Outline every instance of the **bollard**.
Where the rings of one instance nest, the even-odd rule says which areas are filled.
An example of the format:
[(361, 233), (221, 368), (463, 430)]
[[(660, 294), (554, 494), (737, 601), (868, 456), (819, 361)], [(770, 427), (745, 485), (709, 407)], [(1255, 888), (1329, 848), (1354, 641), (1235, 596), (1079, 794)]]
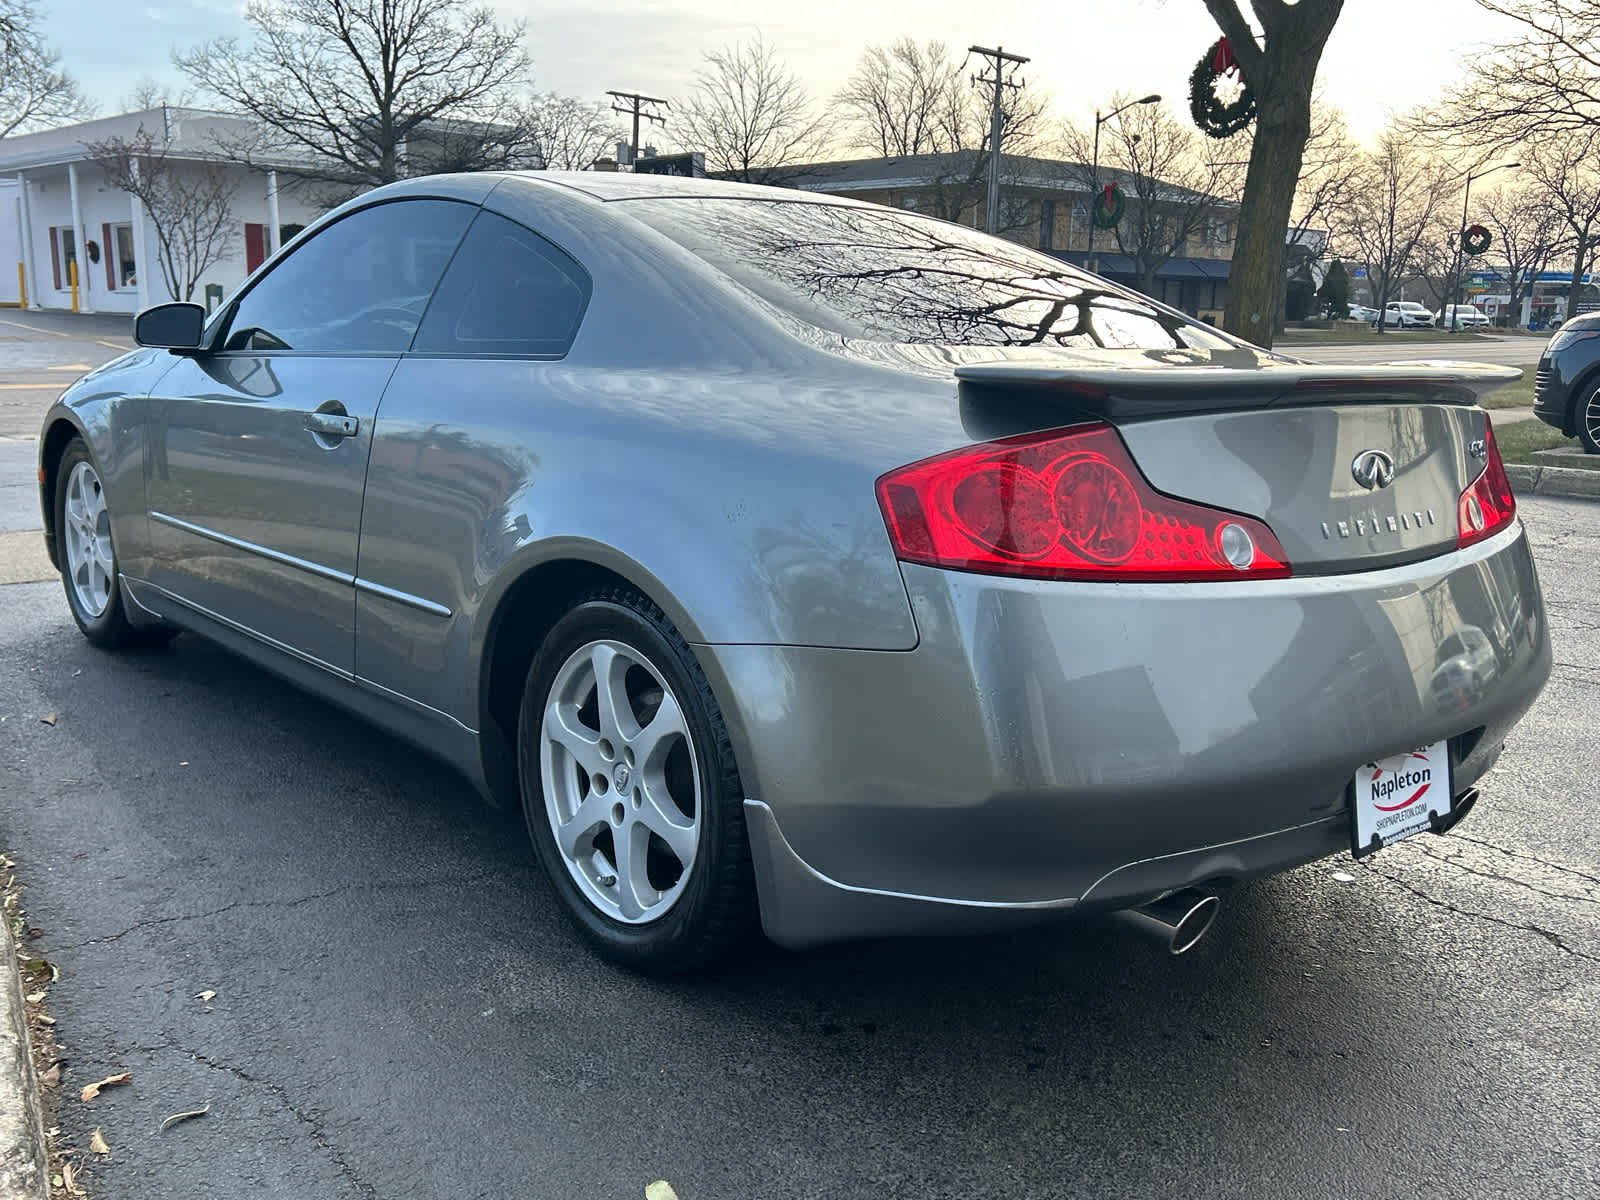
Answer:
[(75, 257), (68, 262), (68, 276), (70, 292), (70, 311), (76, 314), (79, 310), (77, 269)]
[(19, 261), (17, 265), (17, 269), (19, 289), (19, 309), (26, 310), (27, 306), (26, 283), (24, 267), (23, 263)]

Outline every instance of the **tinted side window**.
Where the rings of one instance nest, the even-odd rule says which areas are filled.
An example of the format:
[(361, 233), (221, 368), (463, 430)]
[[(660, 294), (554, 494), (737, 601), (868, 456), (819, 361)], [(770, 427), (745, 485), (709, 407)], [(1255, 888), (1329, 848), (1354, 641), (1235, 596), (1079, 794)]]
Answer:
[(566, 254), (526, 228), (490, 212), (480, 212), (440, 284), (412, 347), (415, 352), (560, 357), (571, 348), (592, 288), (586, 272)]
[(299, 246), (241, 298), (230, 320), (224, 349), (290, 349), (323, 352), (353, 351), (395, 352), (407, 349), (435, 285), (476, 210), (470, 204), (441, 200), (401, 200), (360, 210), (321, 230)]

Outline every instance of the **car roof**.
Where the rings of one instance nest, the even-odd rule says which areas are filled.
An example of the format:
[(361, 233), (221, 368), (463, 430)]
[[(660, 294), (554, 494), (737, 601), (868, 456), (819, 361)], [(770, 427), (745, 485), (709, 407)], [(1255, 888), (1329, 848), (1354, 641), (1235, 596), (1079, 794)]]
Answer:
[(804, 192), (793, 188), (769, 186), (716, 179), (597, 171), (526, 171), (505, 173), (507, 177), (543, 186), (558, 186), (582, 193), (603, 202), (649, 198), (720, 198), (817, 203), (839, 206), (864, 206), (861, 202), (842, 197)]

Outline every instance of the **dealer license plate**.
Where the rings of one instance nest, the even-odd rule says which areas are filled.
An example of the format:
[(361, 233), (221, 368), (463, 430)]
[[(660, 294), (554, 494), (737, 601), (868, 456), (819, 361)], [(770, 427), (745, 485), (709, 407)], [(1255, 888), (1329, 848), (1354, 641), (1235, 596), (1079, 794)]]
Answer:
[(1453, 795), (1448, 743), (1443, 741), (1423, 748), (1370, 763), (1358, 770), (1353, 782), (1352, 809), (1352, 848), (1354, 857), (1361, 858), (1406, 837), (1429, 829), (1449, 814)]

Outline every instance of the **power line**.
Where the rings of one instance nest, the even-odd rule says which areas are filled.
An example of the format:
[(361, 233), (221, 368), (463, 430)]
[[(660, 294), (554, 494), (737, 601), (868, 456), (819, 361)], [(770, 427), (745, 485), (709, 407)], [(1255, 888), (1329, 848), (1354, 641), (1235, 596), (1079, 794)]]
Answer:
[(1005, 52), (1002, 48), (987, 48), (970, 45), (968, 54), (976, 54), (988, 60), (991, 74), (979, 74), (972, 77), (973, 86), (983, 82), (992, 85), (992, 99), (990, 145), (990, 164), (985, 217), (985, 231), (992, 234), (997, 231), (1003, 114), (1002, 97), (1006, 89), (1019, 90), (1026, 80), (1006, 79), (1007, 64), (1011, 65), (1013, 77), (1017, 67), (1030, 61), (1027, 57)]
[(609, 89), (606, 94), (615, 98), (611, 111), (632, 115), (632, 138), (628, 165), (632, 165), (637, 159), (640, 147), (640, 118), (664, 126), (667, 119), (652, 107), (658, 105), (664, 108), (670, 108), (670, 103), (664, 99)]

